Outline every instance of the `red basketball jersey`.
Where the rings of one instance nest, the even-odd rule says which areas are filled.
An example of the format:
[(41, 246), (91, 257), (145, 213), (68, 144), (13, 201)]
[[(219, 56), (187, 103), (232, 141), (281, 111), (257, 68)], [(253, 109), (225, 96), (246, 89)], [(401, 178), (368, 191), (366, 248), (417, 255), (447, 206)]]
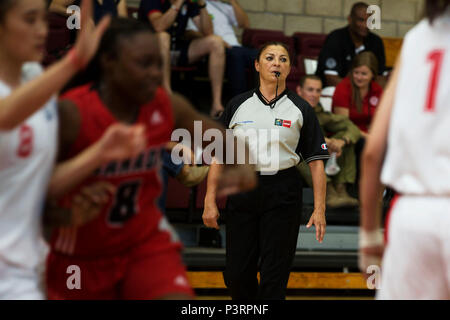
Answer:
[[(107, 181), (115, 185), (117, 189), (115, 196), (105, 206), (99, 216), (82, 227), (76, 228), (60, 228), (53, 233), (51, 245), (53, 250), (64, 254), (89, 257), (114, 255), (125, 251), (149, 237), (162, 221), (162, 216), (157, 205), (157, 201), (162, 189), (160, 171), (162, 167), (161, 160), (161, 152), (165, 145), (169, 141), (173, 126), (173, 118), (170, 100), (164, 89), (159, 88), (151, 102), (141, 107), (136, 122), (145, 124), (148, 141), (146, 150), (137, 157), (120, 162), (112, 162), (100, 168), (79, 186), (88, 185), (96, 181)], [(109, 126), (118, 122), (100, 99), (97, 91), (90, 84), (68, 91), (63, 98), (72, 101), (77, 107), (80, 113), (81, 125), (79, 134), (69, 153), (69, 157), (73, 157), (97, 141)], [(76, 194), (79, 188), (71, 194)]]

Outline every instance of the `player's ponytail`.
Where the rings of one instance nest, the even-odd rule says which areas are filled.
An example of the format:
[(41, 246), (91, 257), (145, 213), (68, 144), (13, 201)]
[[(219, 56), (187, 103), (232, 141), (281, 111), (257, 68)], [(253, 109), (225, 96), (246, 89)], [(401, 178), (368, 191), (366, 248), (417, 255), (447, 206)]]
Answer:
[(450, 8), (450, 0), (426, 0), (425, 9), (425, 17), (429, 19), (430, 24), (433, 24), (433, 21), (441, 15), (448, 9)]

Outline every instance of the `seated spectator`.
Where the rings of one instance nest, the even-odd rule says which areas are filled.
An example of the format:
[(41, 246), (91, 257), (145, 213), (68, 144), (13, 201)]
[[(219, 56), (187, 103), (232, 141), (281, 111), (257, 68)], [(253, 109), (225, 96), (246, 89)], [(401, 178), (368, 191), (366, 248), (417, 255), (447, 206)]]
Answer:
[(356, 56), (352, 64), (349, 76), (343, 79), (336, 87), (333, 97), (332, 108), (334, 113), (343, 115), (349, 117), (350, 120), (357, 125), (361, 133), (361, 137), (355, 146), (356, 161), (357, 167), (357, 182), (360, 170), (360, 158), (368, 132), (370, 124), (374, 116), (376, 107), (378, 106), (383, 90), (381, 86), (375, 81), (378, 67), (377, 60), (374, 54), (370, 52), (363, 52)]
[(383, 90), (379, 84), (375, 80), (378, 68), (378, 63), (374, 54), (370, 52), (363, 52), (356, 56), (352, 64), (349, 75), (342, 80), (337, 86), (333, 96), (332, 108), (334, 113), (343, 115), (350, 118), (359, 128), (363, 139), (367, 136), (369, 127), (382, 94)]
[[(223, 1), (213, 0), (206, 0), (206, 8), (212, 18), (214, 33), (222, 38), (225, 46), (226, 58), (226, 74), (230, 84), (231, 90), (231, 96), (235, 96), (248, 90), (255, 86), (248, 86), (246, 77), (243, 75), (242, 70), (248, 69), (253, 72), (253, 66), (257, 53), (257, 49), (244, 47), (241, 44), (238, 40), (233, 27), (245, 28), (249, 28), (249, 20), (247, 15), (237, 0), (230, 0), (228, 4)], [(191, 18), (188, 23), (187, 30), (198, 31)]]
[[(213, 34), (213, 28), (211, 19), (206, 9), (206, 5), (204, 0), (198, 0), (197, 2), (182, 0), (141, 0), (138, 15), (140, 20), (149, 21), (158, 33), (163, 57), (163, 67), (164, 69), (163, 86), (171, 93), (170, 75), (171, 65), (180, 66), (191, 64), (206, 56), (210, 57), (209, 58), (208, 72), (212, 88), (212, 95), (213, 101), (210, 115), (215, 118), (219, 116), (224, 110), (222, 103), (222, 91), (225, 63), (225, 53), (223, 41), (220, 37)], [(194, 39), (186, 37), (186, 27), (189, 18), (192, 18), (196, 26), (204, 36), (204, 37)]]
[[(109, 14), (113, 17), (128, 17), (127, 4), (126, 0), (94, 0), (94, 19), (95, 23), (98, 23), (104, 15)], [(52, 0), (49, 9), (50, 12), (58, 13), (58, 14), (66, 16), (70, 14), (67, 12), (67, 8), (72, 5), (80, 6), (81, 0)]]
[[(328, 149), (330, 153), (336, 153), (338, 163), (340, 170), (335, 176), (327, 176), (327, 181), (326, 204), (330, 208), (358, 206), (358, 200), (349, 196), (346, 189), (346, 184), (355, 184), (356, 172), (355, 143), (360, 139), (361, 135), (359, 129), (346, 116), (325, 112), (320, 103), (320, 99), (322, 88), (322, 83), (320, 78), (314, 75), (307, 75), (302, 78), (299, 85), (296, 90), (298, 95), (307, 101), (314, 109), (317, 118), (324, 134)], [(308, 166), (302, 161), (297, 167), (308, 185), (312, 187), (311, 173)]]
[[(367, 24), (368, 15), (367, 12), (368, 4), (361, 2), (357, 2), (352, 7), (350, 15), (348, 17), (348, 26), (332, 31), (327, 37), (319, 56), (316, 75), (320, 77), (325, 86), (336, 86), (341, 80), (347, 76), (354, 56), (361, 52), (366, 51), (373, 52), (378, 60), (379, 67), (377, 74), (382, 75), (385, 70), (385, 52), (383, 42), (379, 36), (369, 31)], [(379, 78), (380, 83), (384, 83), (384, 77)]]

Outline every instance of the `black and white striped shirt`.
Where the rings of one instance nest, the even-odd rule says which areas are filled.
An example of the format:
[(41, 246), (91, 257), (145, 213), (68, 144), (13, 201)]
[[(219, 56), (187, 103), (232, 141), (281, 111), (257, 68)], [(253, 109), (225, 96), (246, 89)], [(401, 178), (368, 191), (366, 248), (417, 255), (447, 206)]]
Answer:
[[(221, 117), (221, 121), (227, 128), (232, 129), (234, 135), (241, 138), (251, 136), (256, 133), (257, 137), (256, 143), (249, 143), (251, 151), (257, 156), (256, 170), (263, 171), (284, 170), (296, 165), (302, 160), (309, 162), (315, 160), (328, 159), (329, 155), (320, 126), (313, 108), (303, 99), (293, 92), (287, 89), (279, 95), (277, 99), (268, 103), (258, 89), (250, 91), (237, 96), (230, 101)], [(266, 163), (269, 156), (271, 164)]]

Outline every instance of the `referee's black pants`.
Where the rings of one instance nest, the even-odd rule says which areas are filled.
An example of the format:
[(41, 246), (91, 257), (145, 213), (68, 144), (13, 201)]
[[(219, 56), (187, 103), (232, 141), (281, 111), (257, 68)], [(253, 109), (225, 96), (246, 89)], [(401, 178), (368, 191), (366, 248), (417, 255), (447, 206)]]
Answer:
[[(258, 187), (254, 190), (229, 197), (226, 221), (226, 268), (224, 274), (225, 283), (230, 290), (232, 299), (285, 299), (287, 284), (296, 248), (301, 216), (302, 197), (301, 178), (296, 168), (293, 167), (279, 172), (275, 175), (259, 175)], [(257, 278), (258, 264), (260, 272), (260, 281), (259, 285)]]

